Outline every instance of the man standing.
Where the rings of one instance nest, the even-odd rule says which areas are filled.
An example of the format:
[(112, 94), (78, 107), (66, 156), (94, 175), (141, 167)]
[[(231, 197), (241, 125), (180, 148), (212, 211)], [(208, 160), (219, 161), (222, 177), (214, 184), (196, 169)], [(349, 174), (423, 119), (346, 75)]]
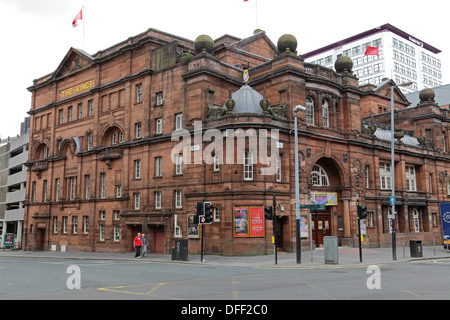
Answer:
[(142, 242), (141, 233), (137, 233), (137, 235), (134, 240), (133, 243), (134, 248), (135, 246), (136, 251), (135, 258), (136, 258), (140, 259), (140, 251), (142, 244)]

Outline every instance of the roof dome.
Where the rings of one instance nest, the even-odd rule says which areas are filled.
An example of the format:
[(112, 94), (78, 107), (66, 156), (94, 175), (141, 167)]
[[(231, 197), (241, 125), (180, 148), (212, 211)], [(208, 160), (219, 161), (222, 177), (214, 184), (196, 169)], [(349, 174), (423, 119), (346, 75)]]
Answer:
[(263, 96), (259, 93), (246, 84), (237, 91), (232, 94), (232, 99), (235, 101), (235, 105), (232, 111), (234, 114), (239, 113), (253, 113), (262, 114), (263, 112), (259, 102), (263, 99)]
[(211, 53), (214, 47), (214, 42), (212, 38), (210, 36), (206, 35), (201, 35), (197, 37), (194, 43), (196, 53), (201, 53), (205, 48), (206, 52)]
[(277, 47), (280, 52), (281, 53), (287, 52), (286, 51), (288, 47), (290, 51), (291, 52), (296, 52), (297, 46), (298, 45), (297, 40), (294, 35), (288, 34), (283, 34), (279, 39), (277, 43)]
[(342, 56), (338, 58), (335, 63), (335, 68), (338, 73), (350, 72), (348, 73), (350, 73), (353, 67), (353, 62), (351, 58), (347, 56)]
[(430, 102), (434, 101), (435, 96), (435, 92), (430, 88), (424, 88), (419, 94), (419, 98), (421, 102)]

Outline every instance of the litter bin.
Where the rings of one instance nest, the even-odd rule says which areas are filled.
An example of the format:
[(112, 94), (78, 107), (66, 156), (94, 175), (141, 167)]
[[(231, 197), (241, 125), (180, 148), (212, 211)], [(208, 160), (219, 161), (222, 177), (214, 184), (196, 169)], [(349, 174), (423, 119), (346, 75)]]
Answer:
[(324, 240), (324, 256), (325, 264), (338, 264), (338, 238), (335, 236), (326, 236), (322, 239)]
[(178, 239), (180, 240), (175, 240), (175, 248), (172, 248), (172, 260), (177, 260), (188, 261), (188, 239)]
[(410, 240), (410, 253), (411, 257), (423, 257), (423, 253), (422, 242), (419, 240)]

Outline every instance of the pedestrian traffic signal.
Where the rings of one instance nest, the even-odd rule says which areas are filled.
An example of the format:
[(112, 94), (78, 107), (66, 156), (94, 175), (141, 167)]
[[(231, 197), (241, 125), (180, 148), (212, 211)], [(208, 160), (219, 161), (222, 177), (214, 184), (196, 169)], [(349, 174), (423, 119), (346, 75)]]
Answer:
[(205, 222), (203, 223), (212, 223), (213, 221), (213, 208), (211, 202), (205, 202), (203, 203), (204, 209), (203, 208), (204, 212)]
[(273, 210), (272, 206), (266, 206), (264, 210), (265, 214), (265, 218), (268, 220), (272, 220), (273, 218)]
[(363, 219), (367, 218), (367, 208), (363, 206), (359, 206), (357, 207), (358, 211), (358, 217), (360, 220)]

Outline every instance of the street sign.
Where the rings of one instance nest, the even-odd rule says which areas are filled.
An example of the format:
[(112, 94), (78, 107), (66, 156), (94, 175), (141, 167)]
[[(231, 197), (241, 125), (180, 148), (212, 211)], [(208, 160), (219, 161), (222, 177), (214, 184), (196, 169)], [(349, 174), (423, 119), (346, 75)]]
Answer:
[(390, 197), (390, 205), (393, 206), (395, 205), (395, 197)]
[(326, 208), (325, 204), (312, 204), (308, 205), (300, 205), (300, 209), (304, 209), (317, 210), (326, 210)]

